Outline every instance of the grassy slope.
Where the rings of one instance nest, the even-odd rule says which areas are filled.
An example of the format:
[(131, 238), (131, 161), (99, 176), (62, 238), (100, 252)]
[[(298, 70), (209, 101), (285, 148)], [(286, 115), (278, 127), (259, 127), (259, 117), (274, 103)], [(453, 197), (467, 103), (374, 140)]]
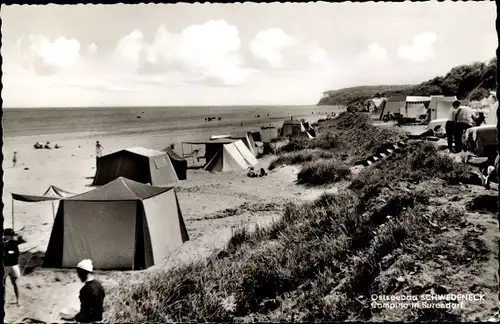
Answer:
[(444, 76), (440, 76), (413, 86), (398, 85), (390, 86), (367, 86), (341, 89), (337, 90), (329, 91), (330, 97), (321, 99), (317, 105), (347, 105), (359, 103), (378, 94), (383, 96), (388, 97), (398, 94), (424, 96), (429, 96), (435, 94), (443, 94), (446, 96), (456, 96), (460, 99), (467, 98), (473, 100), (478, 100), (488, 96), (488, 91), (496, 89), (496, 69), (497, 63), (496, 58), (487, 63), (477, 62), (472, 64), (457, 66), (452, 69)]
[[(389, 157), (386, 163), (380, 163), (366, 169), (356, 176), (329, 178), (334, 182), (352, 177), (349, 188), (338, 194), (326, 194), (314, 202), (288, 206), (280, 219), (268, 228), (258, 228), (252, 232), (242, 229), (235, 233), (224, 250), (216, 252), (207, 260), (146, 277), (140, 284), (120, 285), (107, 298), (106, 317), (108, 322), (155, 321), (194, 321), (359, 320), (459, 320), (465, 318), (470, 310), (422, 309), (377, 310), (369, 307), (371, 294), (417, 294), (433, 291), (450, 291), (466, 293), (463, 286), (464, 277), (472, 283), (474, 274), (485, 269), (484, 264), (494, 256), (467, 224), (466, 214), (456, 198), (453, 206), (450, 202), (462, 189), (452, 184), (476, 182), (468, 167), (454, 162), (429, 145), (419, 144), (406, 149), (399, 155)], [(327, 122), (321, 130), (322, 135), (307, 152), (295, 146), (293, 155), (323, 154), (323, 163), (331, 163), (336, 170), (350, 166), (360, 157), (362, 149), (377, 149), (373, 139), (364, 135), (368, 130), (377, 141), (391, 140), (400, 136), (398, 131), (373, 129), (362, 115), (344, 114), (337, 120)], [(307, 158), (290, 159), (281, 157), (283, 163), (304, 161), (303, 170), (311, 167)], [(350, 124), (349, 136), (343, 136)]]

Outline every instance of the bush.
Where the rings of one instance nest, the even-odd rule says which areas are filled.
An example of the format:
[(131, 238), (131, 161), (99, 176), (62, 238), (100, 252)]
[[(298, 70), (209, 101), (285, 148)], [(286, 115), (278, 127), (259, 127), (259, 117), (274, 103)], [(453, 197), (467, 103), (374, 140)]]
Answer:
[(281, 147), (276, 151), (279, 153), (287, 153), (294, 152), (302, 150), (309, 148), (309, 144), (308, 144), (307, 140), (293, 140)]
[(342, 180), (350, 179), (349, 178), (351, 174), (350, 168), (334, 160), (327, 160), (321, 159), (316, 161), (309, 163), (303, 166), (301, 170), (297, 176), (297, 182), (300, 184), (317, 185), (332, 184)]
[(269, 167), (269, 170), (272, 170), (282, 165), (294, 165), (301, 164), (305, 162), (308, 162), (319, 159), (326, 159), (333, 158), (334, 154), (330, 152), (326, 151), (318, 150), (311, 150), (307, 149), (307, 150), (298, 151), (289, 153), (282, 154), (276, 159), (272, 161)]

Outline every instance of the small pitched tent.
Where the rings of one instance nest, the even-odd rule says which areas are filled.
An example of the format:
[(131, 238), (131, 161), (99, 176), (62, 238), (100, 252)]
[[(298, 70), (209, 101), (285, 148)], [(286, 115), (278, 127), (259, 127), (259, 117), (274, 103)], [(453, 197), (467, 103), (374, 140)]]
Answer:
[(272, 142), (270, 141), (279, 137), (278, 130), (276, 127), (272, 127), (268, 126), (268, 127), (263, 126), (262, 128), (261, 126), (261, 138), (263, 143), (267, 143)]
[(431, 120), (438, 120), (445, 119), (447, 120), (451, 118), (451, 113), (453, 109), (452, 104), (456, 100), (456, 96), (451, 96), (447, 97), (441, 96), (431, 96), (431, 100), (429, 106), (431, 110)]
[(109, 154), (98, 158), (96, 174), (92, 185), (104, 185), (120, 177), (124, 177), (144, 184), (148, 183), (157, 186), (165, 185), (173, 183), (179, 180), (171, 160), (166, 152), (152, 150), (140, 147), (134, 147)]
[(204, 168), (205, 170), (215, 172), (219, 171), (224, 172), (228, 172), (245, 170), (258, 164), (258, 161), (241, 140), (239, 140), (232, 142), (219, 144), (217, 152), (209, 160), (207, 156), (207, 163)]
[(179, 180), (183, 180), (187, 179), (187, 172), (188, 164), (187, 160), (181, 157), (177, 154), (174, 151), (174, 150), (169, 147), (168, 147), (163, 150), (163, 151), (167, 153), (173, 166)]
[(400, 111), (406, 107), (406, 96), (394, 96), (392, 97), (391, 97), (386, 101), (384, 106), (381, 110), (380, 117), (381, 120), (386, 116), (390, 114), (402, 113)]
[(121, 177), (103, 186), (88, 192), (61, 200), (53, 227), (44, 262), (44, 267), (59, 268), (72, 268), (83, 259), (91, 258), (96, 269), (141, 270), (158, 263), (189, 239), (182, 216), (174, 188), (149, 186)]

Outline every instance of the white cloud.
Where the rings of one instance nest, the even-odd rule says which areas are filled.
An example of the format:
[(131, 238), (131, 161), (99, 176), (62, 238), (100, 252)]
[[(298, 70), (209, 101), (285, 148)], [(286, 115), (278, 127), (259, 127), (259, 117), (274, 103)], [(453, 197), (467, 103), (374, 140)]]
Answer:
[(432, 32), (424, 32), (413, 37), (413, 41), (411, 45), (403, 45), (399, 47), (398, 51), (398, 55), (403, 58), (411, 61), (418, 62), (423, 62), (428, 60), (434, 56), (433, 44), (437, 41), (437, 35)]
[(272, 69), (295, 68), (300, 68), (307, 64), (320, 65), (325, 64), (329, 58), (328, 52), (323, 48), (311, 43), (306, 42), (303, 37), (297, 37), (289, 35), (280, 28), (272, 28), (258, 32), (249, 44), (250, 51), (256, 58), (266, 62)]
[(254, 56), (267, 62), (273, 68), (281, 67), (283, 63), (284, 50), (295, 44), (295, 39), (287, 34), (281, 29), (277, 28), (274, 28), (263, 31), (259, 31), (249, 45), (250, 50)]
[(378, 44), (379, 43), (371, 43), (368, 47), (367, 51), (364, 52), (358, 55), (358, 59), (363, 62), (368, 63), (382, 62), (386, 61), (388, 57), (386, 49)]
[(95, 54), (98, 50), (98, 48), (96, 44), (95, 43), (91, 43), (88, 47), (88, 49), (91, 54)]
[(243, 60), (239, 53), (241, 42), (237, 27), (230, 25), (224, 20), (213, 20), (201, 25), (192, 25), (187, 27), (178, 34), (171, 33), (163, 25), (159, 27), (152, 43), (145, 42), (143, 34), (138, 29), (121, 39), (114, 52), (122, 61), (133, 65), (136, 70), (155, 74), (167, 72), (164, 70), (181, 70), (187, 73), (202, 77), (208, 80), (217, 79), (223, 84), (231, 85), (241, 83), (253, 72), (243, 67)]
[(60, 37), (51, 42), (47, 37), (40, 35), (30, 35), (29, 40), (29, 47), (31, 54), (35, 56), (35, 59), (41, 60), (44, 64), (57, 69), (62, 69), (70, 67), (76, 64), (80, 58), (80, 43), (74, 39), (67, 39), (64, 37)]
[(310, 61), (315, 64), (322, 64), (328, 61), (328, 53), (325, 49), (317, 47), (312, 49), (309, 55)]

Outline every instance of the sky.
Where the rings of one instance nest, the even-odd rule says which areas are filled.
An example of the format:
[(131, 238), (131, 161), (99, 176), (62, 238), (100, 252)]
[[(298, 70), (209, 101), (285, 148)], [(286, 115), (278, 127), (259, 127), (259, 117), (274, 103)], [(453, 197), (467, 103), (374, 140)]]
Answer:
[(446, 73), (454, 66), (493, 59), (497, 45), (495, 27), (495, 2), (436, 2), (415, 3), (406, 1), (402, 3), (328, 3), (324, 2), (298, 3), (189, 4), (89, 5), (1, 6), (3, 107), (28, 107), (221, 105), (315, 105), (324, 91), (357, 85), (397, 84), (416, 84)]

